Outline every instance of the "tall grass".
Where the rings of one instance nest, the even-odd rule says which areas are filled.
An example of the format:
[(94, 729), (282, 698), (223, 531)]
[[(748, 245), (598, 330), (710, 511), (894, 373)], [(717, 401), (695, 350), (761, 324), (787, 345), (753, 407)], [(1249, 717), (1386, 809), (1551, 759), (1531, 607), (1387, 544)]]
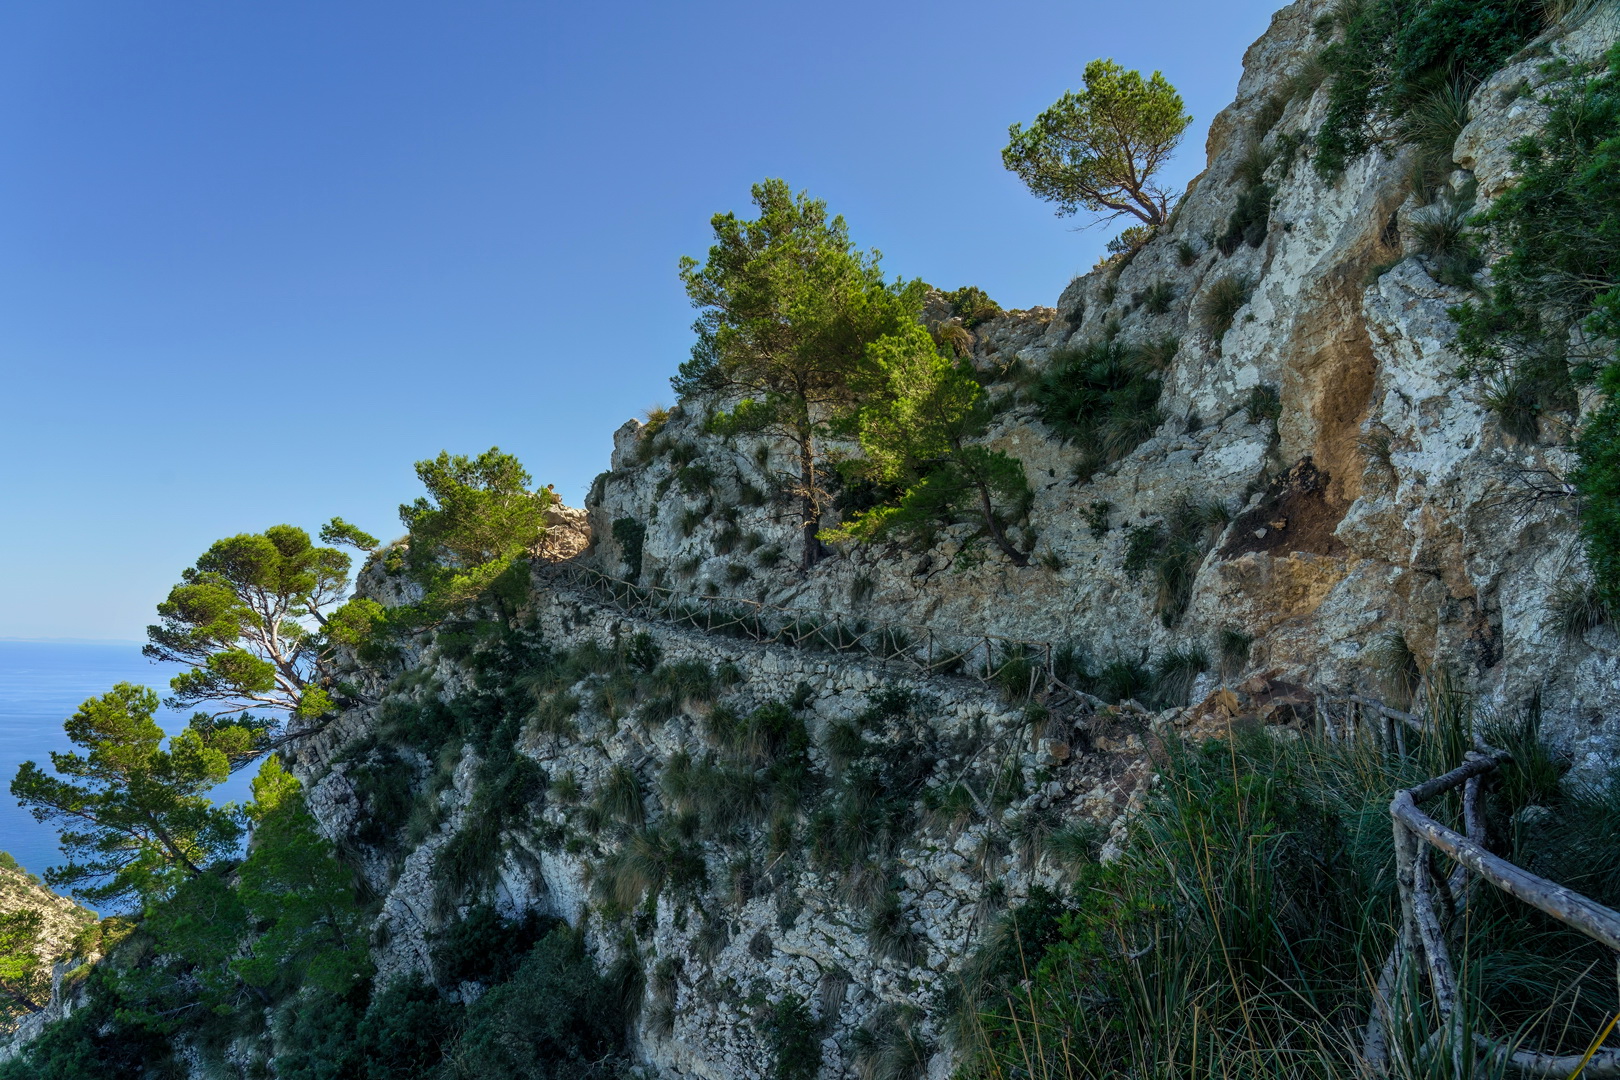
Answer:
[[(1459, 757), (1472, 721), (1460, 696), (1439, 684), (1430, 708), (1441, 721), (1436, 736), (1410, 739), (1403, 754), (1362, 739), (1339, 747), (1307, 738), (1284, 740), (1256, 729), (1202, 745), (1166, 747), (1159, 786), (1134, 820), (1122, 858), (1106, 866), (1088, 865), (1067, 902), (1039, 896), (1001, 916), (959, 975), (952, 1028), (963, 1057), (957, 1080), (1348, 1078), (1364, 1075), (1357, 1057), (1375, 983), (1399, 928), (1387, 805), (1393, 791), (1439, 772)], [(1391, 1076), (1402, 1078), (1487, 1078), (1503, 1075), (1503, 1066), (1472, 1050), (1472, 1033), (1578, 1054), (1606, 1023), (1614, 1004), (1614, 956), (1487, 886), (1476, 888), (1454, 952), (1459, 965), (1461, 1032), (1440, 1033), (1416, 975), (1395, 989)], [(1620, 890), (1620, 857), (1611, 839), (1620, 790), (1562, 786), (1529, 715), (1480, 726), (1512, 744), (1520, 759), (1503, 773), (1491, 820), (1491, 843), (1510, 857), (1612, 904)], [(1454, 821), (1458, 808), (1437, 799), (1432, 812)], [(1548, 806), (1552, 813), (1527, 815), (1536, 824), (1526, 830), (1526, 805)]]

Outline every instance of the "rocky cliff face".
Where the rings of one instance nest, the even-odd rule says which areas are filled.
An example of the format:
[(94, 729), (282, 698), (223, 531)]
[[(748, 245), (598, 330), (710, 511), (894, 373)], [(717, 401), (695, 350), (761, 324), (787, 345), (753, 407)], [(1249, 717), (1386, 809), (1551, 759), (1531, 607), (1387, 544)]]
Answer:
[(47, 971), (53, 973), (49, 1004), (41, 1011), (23, 1015), (13, 1031), (0, 1026), (0, 1062), (14, 1053), (16, 1048), (35, 1036), (48, 1023), (65, 1015), (66, 1007), (60, 989), (62, 975), (80, 934), (97, 922), (97, 915), (66, 898), (53, 893), (31, 875), (14, 866), (0, 865), (0, 916), (26, 910), (37, 912), (42, 920), (36, 951)]
[[(613, 601), (545, 561), (536, 572), (531, 638), (594, 660), (558, 686), (537, 690), (514, 749), (543, 770), (546, 792), (516, 818), (488, 816), (486, 757), (467, 747), (437, 759), (389, 740), (389, 711), (479, 692), (483, 673), (445, 639), (403, 657), (405, 676), (371, 685), (381, 704), (347, 713), (294, 760), (323, 829), (359, 859), (384, 902), (374, 941), (382, 976), (428, 968), (434, 932), (483, 895), (509, 914), (537, 908), (582, 925), (603, 963), (631, 955), (646, 973), (637, 1049), (652, 1076), (767, 1076), (772, 1054), (760, 1017), (793, 994), (822, 1031), (822, 1076), (846, 1076), (860, 1042), (904, 1037), (935, 1077), (950, 1069), (944, 1006), (956, 972), (991, 913), (1064, 876), (1064, 843), (1105, 842), (1152, 773), (1143, 740), (1168, 726), (1192, 730), (1242, 714), (1282, 725), (1311, 722), (1304, 691), (1375, 691), (1395, 634), (1417, 670), (1449, 670), (1488, 705), (1518, 706), (1539, 694), (1550, 732), (1591, 772), (1611, 760), (1620, 731), (1620, 643), (1606, 626), (1572, 637), (1558, 626), (1559, 591), (1582, 574), (1571, 500), (1541, 497), (1537, 480), (1566, 471), (1568, 451), (1506, 436), (1457, 369), (1447, 308), (1465, 297), (1412, 250), (1413, 224), (1432, 212), (1408, 192), (1405, 159), (1372, 154), (1328, 182), (1289, 146), (1321, 121), (1324, 94), (1278, 95), (1318, 47), (1312, 28), (1326, 0), (1285, 7), (1249, 53), (1237, 100), (1212, 126), (1208, 167), (1167, 228), (1140, 249), (1070, 283), (1052, 308), (1006, 314), (973, 330), (972, 358), (1002, 404), (988, 441), (1022, 460), (1036, 493), (1022, 541), (1035, 555), (1025, 568), (968, 547), (968, 530), (947, 531), (929, 551), (854, 547), (798, 573), (792, 507), (775, 497), (778, 450), (760, 442), (709, 438), (692, 403), (655, 430), (627, 423), (582, 519), (558, 517), (556, 556), (647, 588), (661, 610)], [(1061, 350), (1103, 340), (1142, 345), (1174, 338), (1156, 428), (1126, 456), (1090, 475), (1075, 448), (1043, 425), (1024, 391)], [(1204, 673), (1185, 708), (1106, 707), (1084, 695), (1026, 696), (1008, 657), (1046, 661), (1061, 645), (1099, 664), (1183, 653), (1225, 654), (1224, 692)], [(1591, 59), (1615, 39), (1612, 25), (1593, 21), (1542, 41), (1477, 90), (1456, 157), (1485, 200), (1509, 182), (1507, 145), (1534, 126), (1537, 110), (1518, 89), (1551, 53)], [(827, 816), (780, 811), (781, 792), (740, 791), (734, 821), (719, 831), (681, 834), (694, 781), (720, 783), (728, 761), (766, 770), (765, 748), (802, 759)], [(1185, 505), (1216, 505), (1180, 602), (1127, 568), (1128, 549)], [(717, 632), (714, 611), (890, 629), (889, 659)], [(377, 770), (398, 769), (435, 810), (414, 827), (375, 828)], [(1275, 188), (1268, 222), (1222, 250), (1234, 207), (1258, 178)], [(446, 885), (451, 850), (489, 825), (490, 876)], [(374, 564), (361, 587), (385, 602), (407, 594)], [(1209, 314), (1222, 292), (1239, 296), (1228, 330)], [(850, 842), (883, 813), (904, 831)], [(674, 598), (702, 596), (722, 601), (673, 609)], [(934, 661), (967, 650), (966, 671)], [(611, 914), (625, 881), (635, 901)]]
[[(1285, 97), (1288, 81), (1321, 46), (1312, 26), (1332, 5), (1308, 0), (1285, 7), (1247, 55), (1237, 99), (1211, 126), (1207, 166), (1167, 228), (1138, 251), (1071, 282), (1053, 308), (1010, 313), (976, 329), (972, 358), (981, 371), (1007, 374), (993, 445), (1021, 459), (1037, 493), (1030, 519), (1037, 558), (1021, 569), (996, 556), (959, 559), (963, 535), (948, 536), (922, 556), (881, 549), (850, 549), (799, 577), (788, 506), (760, 505), (774, 462), (765, 446), (703, 436), (701, 415), (680, 414), (652, 437), (634, 420), (617, 433), (612, 470), (599, 478), (589, 505), (599, 567), (623, 577), (626, 564), (614, 522), (643, 525), (641, 580), (681, 590), (853, 613), (871, 620), (940, 626), (1081, 646), (1100, 661), (1210, 642), (1226, 626), (1254, 635), (1251, 664), (1318, 687), (1376, 690), (1372, 645), (1400, 632), (1421, 668), (1444, 664), (1493, 705), (1518, 705), (1539, 692), (1551, 729), (1583, 758), (1615, 743), (1620, 681), (1614, 630), (1602, 627), (1571, 638), (1556, 625), (1559, 597), (1583, 576), (1572, 500), (1545, 497), (1571, 465), (1566, 448), (1525, 444), (1502, 432), (1474, 385), (1453, 376), (1460, 363), (1447, 310), (1469, 294), (1436, 280), (1414, 243), (1415, 224), (1441, 208), (1421, 205), (1408, 188), (1409, 152), (1371, 153), (1334, 181), (1321, 178), (1291, 145), (1322, 122), (1326, 92)], [(1043, 372), (1054, 351), (1105, 339), (1148, 344), (1169, 339), (1178, 346), (1164, 377), (1163, 423), (1127, 457), (1082, 483), (1073, 478), (1082, 452), (1057, 438), (1015, 392), (1014, 380)], [(1549, 57), (1599, 58), (1615, 38), (1614, 22), (1601, 16), (1540, 40), (1475, 91), (1450, 186), (1476, 185), (1482, 205), (1510, 183), (1510, 146), (1540, 119), (1533, 95)], [(1199, 563), (1186, 614), (1167, 627), (1155, 611), (1153, 590), (1125, 573), (1131, 528), (1166, 519), (1181, 499), (1219, 503), (1232, 521)], [(1218, 247), (1259, 150), (1273, 197), (1268, 224), (1226, 255)], [(1207, 314), (1214, 295), (1226, 289), (1246, 297), (1227, 332), (1215, 334)]]

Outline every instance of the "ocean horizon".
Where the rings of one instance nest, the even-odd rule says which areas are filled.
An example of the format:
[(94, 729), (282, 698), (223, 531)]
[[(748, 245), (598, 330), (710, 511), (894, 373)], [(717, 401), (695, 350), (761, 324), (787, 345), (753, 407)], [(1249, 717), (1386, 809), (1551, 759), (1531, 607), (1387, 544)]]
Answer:
[[(63, 730), (63, 723), (88, 699), (106, 692), (119, 681), (145, 685), (166, 695), (170, 678), (181, 669), (178, 665), (155, 663), (142, 655), (140, 642), (79, 639), (0, 639), (0, 817), (0, 849), (8, 852), (29, 872), (42, 876), (47, 868), (64, 862), (54, 826), (39, 822), (10, 795), (9, 786), (22, 762), (32, 760), (48, 768), (50, 753), (74, 749)], [(248, 798), (252, 768), (231, 777), (214, 792), (215, 801), (241, 801)], [(171, 734), (183, 728), (190, 714), (161, 709), (157, 721)]]

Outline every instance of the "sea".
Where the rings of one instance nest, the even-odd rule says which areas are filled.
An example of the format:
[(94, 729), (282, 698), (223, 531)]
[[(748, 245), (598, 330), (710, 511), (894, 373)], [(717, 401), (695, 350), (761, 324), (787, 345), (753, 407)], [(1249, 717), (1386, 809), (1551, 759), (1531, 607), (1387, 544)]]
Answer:
[[(28, 871), (42, 876), (46, 869), (63, 861), (54, 826), (38, 822), (9, 795), (9, 785), (23, 761), (32, 760), (48, 768), (51, 752), (74, 750), (63, 729), (63, 723), (85, 700), (104, 693), (121, 681), (148, 686), (166, 696), (169, 679), (182, 668), (177, 665), (156, 663), (143, 657), (139, 643), (108, 642), (94, 643), (0, 640), (0, 849), (9, 853)], [(216, 802), (247, 801), (252, 767), (231, 777), (212, 793)], [(184, 728), (191, 712), (179, 713), (164, 709), (155, 718), (171, 734)]]

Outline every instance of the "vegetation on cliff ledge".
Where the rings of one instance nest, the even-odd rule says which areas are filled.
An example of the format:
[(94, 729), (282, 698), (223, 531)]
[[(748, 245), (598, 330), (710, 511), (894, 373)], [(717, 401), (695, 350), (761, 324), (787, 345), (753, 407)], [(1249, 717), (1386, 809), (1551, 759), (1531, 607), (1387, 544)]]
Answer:
[[(1568, 479), (1581, 498), (1582, 532), (1598, 598), (1609, 617), (1620, 612), (1620, 334), (1620, 47), (1615, 47), (1600, 71), (1582, 72), (1553, 67), (1549, 73), (1564, 77), (1547, 99), (1551, 111), (1540, 133), (1522, 139), (1514, 149), (1519, 179), (1476, 219), (1487, 252), (1494, 256), (1484, 294), (1453, 309), (1466, 362), (1461, 375), (1482, 380), (1505, 431), (1527, 442), (1573, 442), (1579, 465)], [(1597, 391), (1583, 423), (1576, 427), (1582, 391)]]

